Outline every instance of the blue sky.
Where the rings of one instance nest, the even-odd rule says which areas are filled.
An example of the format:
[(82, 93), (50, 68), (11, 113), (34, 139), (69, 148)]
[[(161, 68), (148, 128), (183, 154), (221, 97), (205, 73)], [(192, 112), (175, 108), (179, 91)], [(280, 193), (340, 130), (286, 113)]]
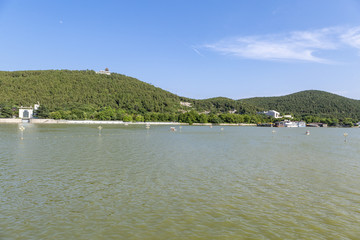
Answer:
[(49, 69), (88, 69), (99, 70), (108, 67), (111, 71), (134, 77), (179, 95), (199, 99), (221, 96), (237, 99), (258, 96), (279, 96), (310, 89), (323, 90), (360, 100), (360, 1), (350, 0), (247, 0), (126, 0), (110, 1), (36, 0), (30, 1), (0, 0), (0, 69), (5, 71)]

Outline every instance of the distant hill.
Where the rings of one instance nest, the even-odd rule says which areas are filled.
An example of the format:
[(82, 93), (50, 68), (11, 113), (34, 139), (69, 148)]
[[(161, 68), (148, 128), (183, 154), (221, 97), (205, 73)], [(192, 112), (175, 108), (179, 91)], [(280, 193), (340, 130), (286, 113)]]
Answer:
[[(10, 72), (0, 71), (0, 104), (4, 103), (17, 106), (29, 106), (39, 102), (52, 110), (59, 109), (70, 109), (87, 106), (95, 108), (110, 107), (117, 109), (123, 109), (130, 112), (137, 113), (156, 112), (163, 113), (174, 113), (180, 110), (186, 111), (193, 109), (199, 111), (211, 111), (215, 113), (224, 112), (231, 110), (237, 110), (238, 113), (246, 113), (255, 112), (255, 107), (249, 105), (245, 103), (226, 98), (216, 98), (204, 100), (197, 100), (178, 96), (162, 89), (134, 78), (126, 76), (121, 74), (113, 73), (111, 75), (99, 74), (91, 70), (80, 71), (60, 70), (45, 70), (41, 71), (18, 71)], [(191, 109), (180, 105), (180, 101), (190, 102), (192, 105)]]
[(113, 73), (110, 76), (102, 74), (97, 74), (93, 71), (45, 70), (47, 71), (28, 71), (0, 72), (0, 103), (7, 103), (19, 106), (28, 106), (38, 102), (52, 109), (68, 108), (86, 105), (96, 107), (108, 107), (126, 109), (124, 110), (139, 112), (175, 112), (180, 106), (180, 97), (176, 95), (136, 79), (124, 75)]
[[(310, 90), (279, 97), (260, 97), (237, 100), (221, 97), (199, 100), (179, 96), (134, 78), (115, 73), (109, 75), (99, 74), (91, 70), (78, 71), (62, 70), (45, 70), (41, 71), (0, 71), (0, 116), (12, 116), (11, 107), (28, 106), (38, 102), (47, 109), (42, 109), (45, 113), (60, 112), (56, 116), (60, 118), (84, 118), (103, 119), (102, 115), (96, 115), (107, 108), (106, 119), (122, 119), (125, 113), (144, 116), (149, 113), (167, 114), (166, 117), (152, 116), (151, 120), (158, 118), (176, 120), (175, 114), (185, 113), (193, 110), (198, 113), (224, 114), (236, 110), (235, 113), (253, 115), (262, 110), (275, 110), (283, 114), (291, 114), (301, 118), (308, 116), (314, 116), (343, 119), (347, 118), (360, 119), (360, 101), (347, 98), (323, 91)], [(182, 101), (191, 104), (191, 107), (179, 104)], [(122, 117), (114, 117), (113, 109), (118, 110), (117, 114)]]
[(315, 90), (307, 90), (280, 97), (258, 97), (239, 100), (241, 102), (256, 106), (264, 110), (275, 110), (284, 114), (292, 114), (300, 116), (312, 115), (313, 116), (342, 118), (346, 117), (351, 118), (360, 119), (360, 101), (348, 98), (327, 92)]

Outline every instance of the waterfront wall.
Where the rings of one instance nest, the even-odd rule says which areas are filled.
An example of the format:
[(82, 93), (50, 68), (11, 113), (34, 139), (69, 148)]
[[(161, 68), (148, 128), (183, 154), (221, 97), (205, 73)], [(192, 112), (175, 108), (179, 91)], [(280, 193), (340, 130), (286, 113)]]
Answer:
[(153, 125), (188, 125), (176, 122), (133, 122), (113, 121), (108, 121), (78, 120), (64, 120), (44, 119), (30, 119), (30, 123), (39, 124), (113, 124), (132, 125), (142, 125), (146, 124)]
[(22, 119), (8, 118), (0, 118), (0, 123), (22, 123)]
[[(111, 124), (132, 125), (189, 125), (188, 123), (170, 122), (135, 122), (113, 121), (108, 121), (86, 120), (66, 120), (44, 119), (37, 119), (33, 118), (28, 122), (35, 124)], [(0, 118), (0, 123), (22, 123), (23, 121), (22, 119), (8, 118)], [(242, 123), (236, 124), (232, 124), (222, 123), (221, 126), (256, 126), (256, 124), (246, 124)], [(197, 126), (208, 126), (215, 125), (217, 124), (205, 123), (195, 123), (192, 125)]]

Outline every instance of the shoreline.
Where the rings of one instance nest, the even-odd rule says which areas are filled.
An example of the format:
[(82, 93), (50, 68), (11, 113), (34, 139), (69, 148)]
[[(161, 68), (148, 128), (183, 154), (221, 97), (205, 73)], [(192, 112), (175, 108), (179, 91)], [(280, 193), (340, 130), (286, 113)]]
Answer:
[[(221, 123), (217, 124), (209, 123), (194, 123), (190, 125), (189, 123), (171, 122), (128, 122), (113, 120), (102, 121), (100, 120), (66, 120), (44, 119), (37, 119), (33, 118), (31, 119), (25, 120), (18, 118), (0, 118), (0, 124), (21, 124), (25, 123), (36, 124), (63, 124), (76, 125), (74, 124), (83, 125), (92, 125), (97, 124), (102, 125), (100, 124), (109, 125), (125, 125), (123, 126), (132, 125), (147, 125), (180, 126), (209, 126), (207, 127), (214, 126), (243, 126), (252, 127), (257, 126), (257, 124), (247, 123)], [(330, 126), (327, 128), (359, 128), (360, 126), (347, 127), (343, 126)]]
[[(75, 124), (90, 125), (95, 124), (118, 125), (190, 125), (191, 125), (187, 123), (173, 122), (128, 122), (112, 120), (105, 121), (97, 120), (66, 120), (44, 119), (39, 119), (31, 118), (33, 119), (26, 120), (15, 118), (0, 118), (0, 124), (19, 124), (23, 123), (40, 124)], [(226, 123), (215, 124), (209, 123), (195, 123), (191, 126), (256, 126), (256, 124), (252, 124), (240, 123), (236, 124)]]

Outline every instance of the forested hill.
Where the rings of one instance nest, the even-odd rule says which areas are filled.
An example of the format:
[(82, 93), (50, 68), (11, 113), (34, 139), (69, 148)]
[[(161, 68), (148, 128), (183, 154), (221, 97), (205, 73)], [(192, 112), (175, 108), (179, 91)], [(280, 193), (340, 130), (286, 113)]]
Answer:
[(259, 97), (239, 100), (239, 101), (256, 106), (265, 110), (275, 110), (283, 114), (291, 114), (301, 116), (314, 116), (327, 117), (344, 118), (346, 117), (351, 118), (360, 119), (360, 100), (351, 99), (327, 92), (315, 90), (307, 90), (284, 96), (276, 97)]
[[(119, 74), (113, 73), (110, 75), (98, 74), (94, 71), (90, 70), (79, 71), (61, 70), (44, 70), (40, 71), (28, 71), (0, 72), (0, 104), (13, 107), (16, 106), (30, 106), (38, 102), (50, 111), (79, 109), (87, 111), (94, 110), (98, 110), (105, 107), (109, 107), (115, 109), (121, 109), (129, 113), (137, 113), (142, 114), (151, 112), (162, 113), (173, 113), (194, 110), (198, 112), (202, 112), (209, 111), (213, 113), (226, 113), (231, 110), (235, 110), (239, 113), (255, 113), (257, 108), (241, 102), (225, 98), (218, 98), (202, 100), (196, 100), (178, 96), (162, 89), (134, 78)], [(180, 104), (181, 100), (191, 103), (192, 107), (185, 107)]]
[[(256, 122), (264, 120), (256, 112), (266, 110), (275, 110), (283, 114), (291, 114), (300, 119), (309, 116), (316, 116), (326, 118), (335, 118), (340, 119), (351, 118), (355, 121), (360, 119), (360, 101), (321, 91), (310, 90), (279, 97), (261, 97), (237, 100), (221, 97), (199, 100), (181, 97), (131, 77), (114, 73), (110, 75), (99, 74), (91, 70), (78, 71), (62, 70), (45, 70), (41, 71), (0, 71), (0, 117), (9, 117), (16, 116), (17, 112), (16, 108), (22, 106), (31, 106), (39, 101), (42, 108), (38, 116), (68, 119), (122, 119), (127, 114), (134, 117), (143, 116), (148, 119), (162, 121), (180, 121), (182, 114), (193, 122), (200, 121), (200, 115), (209, 115), (213, 122), (218, 122), (215, 116), (223, 114), (223, 121), (233, 122), (240, 121), (232, 118), (245, 114), (255, 116), (251, 121)], [(229, 112), (236, 113), (228, 117)], [(187, 102), (181, 106), (180, 102)]]
[(113, 73), (111, 75), (97, 74), (93, 71), (46, 70), (44, 71), (28, 71), (0, 72), (0, 104), (9, 104), (17, 106), (29, 106), (39, 102), (51, 109), (75, 108), (79, 106), (84, 107), (84, 106), (97, 108), (102, 107), (109, 107), (131, 111), (140, 112), (174, 112), (180, 107), (180, 98), (176, 95), (156, 87), (152, 85), (124, 75)]

